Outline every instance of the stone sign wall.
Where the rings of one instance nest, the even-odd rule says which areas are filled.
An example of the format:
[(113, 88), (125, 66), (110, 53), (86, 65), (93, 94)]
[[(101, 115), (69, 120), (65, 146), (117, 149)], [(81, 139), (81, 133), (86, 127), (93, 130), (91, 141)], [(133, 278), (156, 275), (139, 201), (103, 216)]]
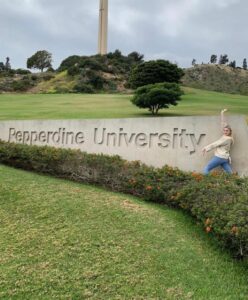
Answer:
[[(160, 167), (166, 164), (187, 171), (194, 171), (201, 172), (204, 166), (214, 153), (208, 153), (206, 157), (202, 156), (201, 149), (206, 145), (213, 142), (221, 137), (222, 133), (219, 117), (172, 117), (170, 118), (155, 118), (92, 120), (46, 120), (24, 121), (4, 121), (0, 122), (0, 139), (10, 142), (27, 144), (32, 145), (47, 145), (55, 147), (78, 149), (90, 153), (101, 153), (111, 155), (119, 155), (125, 159), (130, 160), (139, 160), (149, 165)], [(248, 165), (247, 161), (248, 147), (248, 134), (247, 125), (243, 116), (230, 116), (228, 119), (229, 123), (233, 129), (235, 142), (231, 153), (233, 164), (233, 169), (241, 175), (248, 175)]]

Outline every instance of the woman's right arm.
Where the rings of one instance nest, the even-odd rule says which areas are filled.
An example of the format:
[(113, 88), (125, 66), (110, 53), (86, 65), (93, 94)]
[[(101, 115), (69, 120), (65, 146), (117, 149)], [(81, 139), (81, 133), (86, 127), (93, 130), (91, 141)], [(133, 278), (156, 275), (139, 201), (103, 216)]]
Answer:
[(224, 109), (222, 110), (221, 111), (221, 129), (222, 131), (224, 127), (227, 126), (226, 118), (225, 117), (225, 113), (227, 110), (228, 109)]
[(220, 139), (206, 146), (202, 149), (203, 153), (209, 152), (210, 151), (215, 148), (217, 148), (217, 147), (225, 144), (226, 143), (226, 139), (223, 137), (220, 138)]

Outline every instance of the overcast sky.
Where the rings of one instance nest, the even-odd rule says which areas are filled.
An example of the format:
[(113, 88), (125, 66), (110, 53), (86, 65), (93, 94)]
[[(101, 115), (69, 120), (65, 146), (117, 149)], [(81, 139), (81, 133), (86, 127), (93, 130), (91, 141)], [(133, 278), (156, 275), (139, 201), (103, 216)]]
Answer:
[[(248, 0), (109, 0), (109, 28), (108, 51), (119, 49), (125, 54), (135, 51), (145, 54), (145, 60), (162, 58), (175, 62), (182, 67), (187, 67), (191, 65), (192, 58), (196, 59), (198, 63), (208, 62), (211, 54), (228, 54), (231, 60), (236, 59), (238, 65), (242, 65), (243, 58), (248, 58)], [(26, 68), (26, 59), (39, 50), (47, 50), (53, 54), (53, 65), (56, 69), (63, 59), (71, 55), (91, 55), (96, 54), (97, 48), (99, 0), (0, 0), (0, 61), (5, 62), (5, 58), (9, 55), (12, 68)]]

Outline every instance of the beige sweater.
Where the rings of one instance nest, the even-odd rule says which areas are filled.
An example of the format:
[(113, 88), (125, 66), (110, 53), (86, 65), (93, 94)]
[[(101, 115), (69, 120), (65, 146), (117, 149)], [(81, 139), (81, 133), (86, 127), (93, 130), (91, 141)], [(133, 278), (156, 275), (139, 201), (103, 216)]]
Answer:
[(203, 148), (207, 151), (207, 152), (213, 149), (217, 149), (215, 151), (215, 156), (226, 159), (229, 159), (230, 157), (230, 150), (231, 146), (233, 143), (233, 139), (232, 137), (223, 135), (220, 139), (215, 142), (208, 145)]

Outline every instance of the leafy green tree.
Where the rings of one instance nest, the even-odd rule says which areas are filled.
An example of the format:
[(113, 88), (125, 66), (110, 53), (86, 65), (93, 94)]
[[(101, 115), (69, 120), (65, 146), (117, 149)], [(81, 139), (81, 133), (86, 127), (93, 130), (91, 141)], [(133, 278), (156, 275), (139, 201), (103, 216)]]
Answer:
[(150, 61), (139, 64), (132, 68), (129, 80), (129, 84), (131, 88), (135, 88), (150, 84), (162, 82), (174, 82), (178, 83), (183, 75), (183, 70), (175, 64), (173, 64), (166, 60), (157, 60), (155, 61)]
[(235, 68), (236, 68), (236, 61), (234, 60), (235, 61), (231, 61), (229, 64), (230, 67)]
[(63, 60), (60, 65), (58, 69), (59, 71), (63, 71), (75, 66), (77, 66), (80, 62), (82, 57), (77, 55), (74, 55), (70, 56)]
[(140, 87), (136, 90), (132, 99), (131, 98), (131, 102), (135, 105), (140, 108), (147, 108), (153, 115), (157, 115), (159, 110), (165, 108), (169, 108), (170, 105), (177, 105), (177, 102), (181, 100), (181, 96), (183, 92), (178, 84), (165, 82), (164, 83), (160, 83), (147, 85)]
[(247, 70), (247, 60), (248, 59), (244, 58), (243, 63), (243, 69), (246, 70)]
[(0, 71), (4, 71), (5, 70), (5, 66), (3, 62), (0, 62)]
[(193, 65), (191, 66), (195, 66), (196, 64), (196, 59), (193, 59), (191, 64)]
[(210, 58), (210, 63), (214, 64), (217, 63), (217, 55), (213, 54), (212, 54)]
[(107, 58), (114, 59), (121, 59), (122, 57), (122, 52), (118, 49), (117, 48), (114, 52), (110, 52), (107, 54)]
[(219, 64), (224, 65), (228, 63), (229, 59), (228, 60), (228, 55), (226, 54), (222, 55), (221, 55), (219, 60)]
[(6, 57), (5, 69), (7, 70), (11, 70), (10, 59), (9, 57)]
[(31, 69), (32, 68), (41, 70), (42, 73), (45, 68), (53, 67), (52, 66), (51, 61), (52, 63), (52, 54), (45, 50), (40, 50), (42, 51), (38, 51), (33, 55), (29, 58), (27, 60), (27, 68)]
[(128, 58), (132, 59), (133, 61), (139, 63), (139, 62), (143, 62), (144, 56), (144, 55), (139, 53), (135, 51), (132, 52), (128, 54)]

